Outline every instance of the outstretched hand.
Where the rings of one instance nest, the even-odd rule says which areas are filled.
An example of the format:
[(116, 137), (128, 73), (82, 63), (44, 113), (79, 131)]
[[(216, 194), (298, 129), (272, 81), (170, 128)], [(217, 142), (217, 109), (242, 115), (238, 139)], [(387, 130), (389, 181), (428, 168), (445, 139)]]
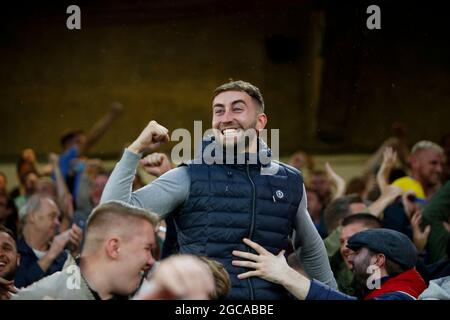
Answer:
[(396, 163), (397, 159), (397, 154), (392, 147), (386, 147), (383, 154), (383, 160), (381, 164), (380, 168), (377, 173), (377, 182), (382, 192), (388, 186), (389, 182), (388, 183), (389, 176)]
[(275, 283), (283, 283), (283, 278), (288, 272), (290, 268), (284, 256), (284, 249), (278, 255), (274, 255), (258, 244), (244, 237), (243, 242), (250, 247), (255, 250), (258, 254), (234, 250), (232, 253), (234, 256), (247, 260), (233, 260), (232, 263), (235, 266), (255, 269), (238, 275), (238, 279), (244, 279), (256, 276)]
[(346, 188), (346, 183), (344, 179), (335, 172), (329, 163), (330, 162), (326, 162), (325, 167), (327, 174), (328, 177), (332, 184), (335, 186), (336, 190), (335, 194), (332, 199), (336, 199), (344, 195)]
[(426, 246), (430, 232), (431, 232), (431, 227), (432, 226), (428, 225), (422, 230), (421, 225), (422, 221), (422, 217), (421, 210), (417, 210), (413, 215), (410, 222), (413, 232), (413, 241), (419, 253), (423, 252)]

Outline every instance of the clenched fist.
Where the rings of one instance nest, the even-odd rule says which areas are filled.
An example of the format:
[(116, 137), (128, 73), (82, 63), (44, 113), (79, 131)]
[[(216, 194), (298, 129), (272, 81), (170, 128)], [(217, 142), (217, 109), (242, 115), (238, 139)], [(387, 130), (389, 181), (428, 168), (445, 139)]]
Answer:
[(170, 139), (168, 133), (168, 129), (157, 123), (156, 121), (152, 120), (142, 132), (139, 136), (128, 148), (131, 152), (138, 153), (136, 154), (147, 152), (151, 152), (158, 148), (160, 144), (168, 142)]
[(172, 166), (166, 154), (162, 153), (153, 153), (148, 155), (144, 158), (140, 160), (140, 163), (143, 169), (148, 173), (153, 176), (158, 177), (165, 173), (166, 172), (172, 169)]

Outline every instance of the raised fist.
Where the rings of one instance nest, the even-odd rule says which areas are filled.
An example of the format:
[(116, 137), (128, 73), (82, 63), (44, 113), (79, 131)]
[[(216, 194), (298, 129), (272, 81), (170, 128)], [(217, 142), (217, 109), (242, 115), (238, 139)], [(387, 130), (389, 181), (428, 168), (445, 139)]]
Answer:
[(158, 177), (165, 173), (166, 172), (172, 169), (172, 166), (166, 154), (162, 153), (153, 153), (148, 155), (144, 158), (140, 160), (140, 163), (145, 171), (151, 175)]
[(168, 129), (167, 129), (155, 121), (153, 119), (141, 133), (137, 139), (128, 147), (128, 151), (129, 150), (135, 153), (139, 153), (150, 152), (156, 150), (160, 145), (160, 144), (168, 142), (170, 139), (168, 133)]

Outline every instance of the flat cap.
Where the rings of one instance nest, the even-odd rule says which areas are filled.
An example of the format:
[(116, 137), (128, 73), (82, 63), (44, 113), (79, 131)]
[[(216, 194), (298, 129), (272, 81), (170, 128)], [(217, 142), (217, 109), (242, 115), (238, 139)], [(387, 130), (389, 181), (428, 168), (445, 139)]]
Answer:
[(348, 241), (347, 247), (355, 251), (361, 247), (365, 247), (375, 252), (382, 253), (391, 260), (405, 267), (410, 268), (415, 267), (417, 260), (417, 251), (411, 240), (404, 234), (394, 230), (382, 228), (378, 228), (376, 229), (371, 229), (359, 232), (350, 237)]

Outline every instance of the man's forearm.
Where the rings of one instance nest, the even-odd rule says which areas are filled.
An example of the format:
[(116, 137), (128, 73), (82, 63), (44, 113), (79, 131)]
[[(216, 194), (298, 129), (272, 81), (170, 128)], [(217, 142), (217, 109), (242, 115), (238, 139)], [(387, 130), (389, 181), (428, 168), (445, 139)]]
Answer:
[(304, 196), (299, 206), (296, 218), (295, 226), (296, 230), (295, 245), (297, 249), (300, 245), (302, 250), (296, 250), (297, 255), (305, 270), (310, 277), (321, 281), (333, 288), (337, 288), (337, 284), (333, 276), (324, 244), (317, 231), (312, 221), (306, 208), (306, 193), (304, 189)]
[(104, 189), (101, 199), (101, 204), (109, 200), (116, 200), (123, 201), (127, 203), (131, 203), (132, 184), (135, 176), (136, 170), (140, 157), (139, 155), (126, 149), (120, 161), (116, 165)]
[(111, 125), (115, 119), (119, 116), (120, 112), (113, 108), (104, 116), (96, 123), (94, 125), (89, 132), (87, 136), (84, 144), (80, 150), (80, 154), (82, 154), (88, 150), (91, 147), (101, 138)]
[(39, 259), (37, 263), (42, 271), (45, 273), (53, 263), (57, 256), (56, 256), (49, 251), (40, 259)]
[(112, 173), (106, 185), (101, 198), (101, 203), (111, 200), (119, 200), (143, 208), (147, 208), (160, 215), (164, 218), (185, 202), (189, 195), (190, 185), (190, 178), (186, 167), (180, 167), (170, 170), (151, 183), (132, 193), (132, 186), (140, 156), (126, 149), (121, 160), (117, 164)]
[(371, 214), (376, 217), (380, 219), (384, 218), (383, 217), (382, 215), (383, 213), (385, 208), (390, 205), (393, 201), (393, 199), (386, 197), (382, 196), (377, 199), (370, 205), (368, 209), (370, 213)]
[(305, 300), (308, 294), (310, 287), (311, 281), (307, 278), (298, 272), (291, 268), (290, 268), (288, 272), (284, 274), (283, 278), (281, 280), (281, 284), (293, 295), (297, 298), (301, 300)]

